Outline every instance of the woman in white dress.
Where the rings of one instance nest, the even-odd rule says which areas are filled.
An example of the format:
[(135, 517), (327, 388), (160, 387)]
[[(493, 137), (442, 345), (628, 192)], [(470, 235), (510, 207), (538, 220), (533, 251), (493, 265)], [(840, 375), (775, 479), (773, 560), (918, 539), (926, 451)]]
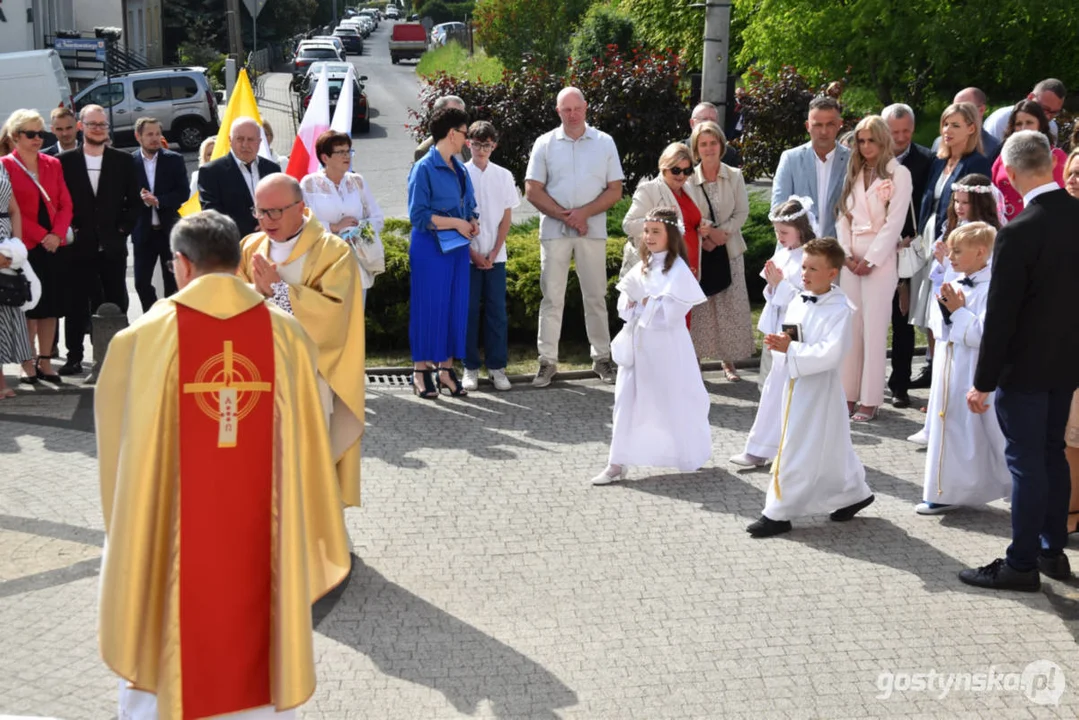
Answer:
[(315, 148), (322, 170), (304, 177), (301, 183), (305, 203), (323, 226), (332, 233), (341, 237), (353, 247), (359, 263), (362, 278), (364, 306), (368, 290), (373, 284), (375, 276), (384, 271), (384, 253), (380, 238), (384, 223), (384, 215), (362, 175), (349, 170), (352, 160), (352, 140), (348, 135), (330, 130), (319, 136)]
[(641, 260), (619, 283), (618, 313), (627, 324), (611, 343), (612, 358), (618, 366), (613, 415), (613, 432), (607, 468), (591, 480), (593, 485), (605, 485), (625, 479), (627, 465), (675, 467), (683, 471), (695, 471), (710, 459), (712, 446), (709, 420), (709, 399), (700, 374), (685, 316), (706, 299), (686, 260), (687, 254), (677, 210), (672, 207), (652, 210), (645, 218), (642, 242), (638, 250)]

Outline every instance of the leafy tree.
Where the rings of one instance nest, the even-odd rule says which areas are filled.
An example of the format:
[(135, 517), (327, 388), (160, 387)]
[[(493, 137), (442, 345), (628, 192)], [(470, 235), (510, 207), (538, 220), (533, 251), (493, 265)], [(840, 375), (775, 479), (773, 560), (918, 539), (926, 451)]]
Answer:
[(671, 49), (684, 58), (689, 68), (699, 69), (703, 52), (704, 8), (691, 8), (691, 0), (618, 0), (618, 9), (634, 19), (638, 38), (652, 48), (658, 50)]
[(597, 3), (590, 8), (583, 18), (571, 42), (571, 56), (578, 67), (606, 57), (609, 47), (613, 47), (622, 52), (628, 52), (636, 47), (634, 20), (630, 16), (614, 6), (603, 3)]
[(464, 22), (474, 11), (475, 2), (467, 2), (447, 3), (442, 0), (428, 0), (416, 11), (423, 17), (430, 17), (435, 24), (455, 21)]
[(499, 58), (506, 67), (519, 68), (530, 58), (534, 64), (557, 71), (564, 69), (569, 53), (567, 28), (575, 27), (593, 0), (477, 0), (474, 17), (476, 40), (489, 54)]
[(738, 61), (744, 66), (752, 64), (770, 73), (790, 64), (811, 78), (847, 76), (854, 85), (871, 88), (882, 105), (902, 99), (919, 108), (932, 92), (950, 95), (963, 86), (975, 85), (1006, 102), (1048, 74), (1063, 78), (1079, 76), (1079, 56), (1061, 50), (1072, 45), (1079, 30), (1079, 16), (1070, 5), (1053, 0), (999, 0), (977, 3), (960, 0), (847, 0), (839, 4), (812, 0), (736, 0), (735, 12), (746, 20)]

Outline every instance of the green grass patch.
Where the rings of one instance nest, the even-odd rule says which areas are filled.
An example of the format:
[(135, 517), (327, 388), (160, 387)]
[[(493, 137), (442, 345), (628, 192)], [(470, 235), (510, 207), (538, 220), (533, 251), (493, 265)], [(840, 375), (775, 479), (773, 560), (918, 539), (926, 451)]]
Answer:
[(443, 46), (426, 52), (419, 61), (416, 72), (426, 80), (431, 80), (441, 71), (457, 79), (483, 83), (494, 83), (501, 80), (504, 68), (496, 58), (490, 57), (480, 48), (471, 57), (467, 49), (454, 41)]

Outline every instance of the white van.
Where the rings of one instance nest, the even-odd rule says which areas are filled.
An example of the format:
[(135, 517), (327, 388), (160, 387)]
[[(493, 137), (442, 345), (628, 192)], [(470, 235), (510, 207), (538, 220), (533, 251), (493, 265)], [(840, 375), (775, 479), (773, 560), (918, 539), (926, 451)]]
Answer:
[(4, 122), (13, 111), (20, 108), (36, 109), (45, 120), (47, 130), (50, 126), (50, 112), (61, 105), (72, 108), (73, 104), (70, 84), (63, 64), (57, 52), (51, 49), (0, 54), (0, 123)]

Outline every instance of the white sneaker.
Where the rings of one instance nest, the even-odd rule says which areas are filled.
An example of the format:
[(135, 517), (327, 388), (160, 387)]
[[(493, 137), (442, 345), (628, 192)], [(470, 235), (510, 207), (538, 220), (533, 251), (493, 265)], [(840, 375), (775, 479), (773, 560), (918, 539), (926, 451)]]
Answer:
[(503, 391), (507, 391), (511, 389), (511, 383), (505, 373), (504, 369), (489, 369), (488, 374), (496, 390)]
[(743, 467), (761, 467), (771, 463), (771, 459), (761, 458), (745, 452), (734, 456), (729, 459), (729, 463)]
[[(626, 479), (627, 475), (627, 469), (623, 466), (617, 466), (608, 465), (602, 472), (591, 480), (592, 485), (597, 486), (611, 484)], [(618, 471), (613, 468), (618, 467)]]
[(950, 505), (922, 502), (917, 504), (915, 509), (917, 514), (924, 515), (936, 515), (945, 513), (955, 509), (955, 505)]
[(925, 426), (916, 433), (906, 439), (910, 442), (923, 447), (928, 445), (928, 440), (927, 431)]
[(465, 368), (462, 383), (463, 389), (467, 391), (475, 391), (478, 389), (479, 375), (478, 370), (474, 370)]

